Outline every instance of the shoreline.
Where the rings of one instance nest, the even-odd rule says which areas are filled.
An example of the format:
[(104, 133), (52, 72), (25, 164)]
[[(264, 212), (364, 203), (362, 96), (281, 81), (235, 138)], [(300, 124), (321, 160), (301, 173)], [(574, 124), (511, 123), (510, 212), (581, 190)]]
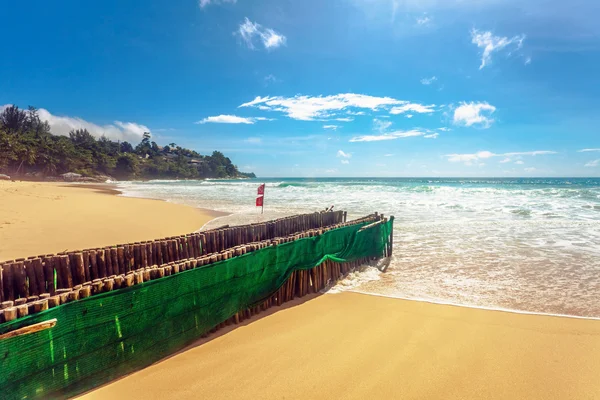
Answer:
[(124, 198), (151, 200), (164, 202), (170, 204), (174, 204), (187, 207), (198, 210), (207, 215), (212, 216), (212, 218), (206, 222), (194, 232), (198, 232), (205, 226), (217, 219), (231, 215), (231, 213), (224, 212), (212, 209), (200, 207), (197, 207), (181, 203), (173, 203), (167, 200), (153, 197), (147, 197), (133, 196), (125, 194), (123, 189), (119, 187), (119, 183), (74, 183), (70, 184), (66, 183), (63, 187), (79, 188), (97, 191), (95, 192), (117, 196)]

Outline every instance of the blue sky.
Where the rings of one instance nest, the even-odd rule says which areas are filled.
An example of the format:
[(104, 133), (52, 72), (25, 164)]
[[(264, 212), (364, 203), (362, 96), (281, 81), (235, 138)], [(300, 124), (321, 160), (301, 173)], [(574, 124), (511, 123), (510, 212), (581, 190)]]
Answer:
[(136, 142), (147, 129), (160, 145), (172, 142), (206, 153), (221, 149), (242, 169), (266, 176), (600, 176), (600, 3), (594, 0), (565, 2), (556, 0), (302, 0), (145, 0), (86, 2), (69, 0), (55, 1), (4, 2), (2, 9), (3, 55), (0, 60), (0, 104), (36, 105), (57, 134), (66, 134), (70, 129), (84, 127), (97, 135)]

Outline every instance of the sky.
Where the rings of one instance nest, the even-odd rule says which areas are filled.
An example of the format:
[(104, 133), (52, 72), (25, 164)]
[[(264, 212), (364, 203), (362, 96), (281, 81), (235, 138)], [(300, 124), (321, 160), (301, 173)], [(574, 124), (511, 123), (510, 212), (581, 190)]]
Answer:
[(497, 177), (600, 176), (600, 2), (593, 0), (311, 0), (106, 0), (99, 2), (33, 0), (4, 2), (0, 10), (3, 55), (0, 59), (0, 105), (37, 106), (55, 134), (67, 134), (71, 129), (85, 128), (95, 135), (137, 143), (146, 130), (160, 146), (171, 142), (207, 154), (219, 149), (244, 171), (252, 171), (262, 177), (492, 176)]

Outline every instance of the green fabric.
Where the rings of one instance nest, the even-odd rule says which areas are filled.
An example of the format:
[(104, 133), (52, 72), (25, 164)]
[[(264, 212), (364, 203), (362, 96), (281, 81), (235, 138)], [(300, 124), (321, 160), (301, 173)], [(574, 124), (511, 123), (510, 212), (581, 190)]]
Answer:
[(363, 257), (375, 257), (382, 256), (392, 228), (392, 221), (359, 231), (365, 224), (353, 225), (329, 231), (317, 237), (307, 238), (258, 250), (241, 256), (130, 287), (90, 297), (0, 325), (0, 334), (25, 326), (55, 318), (58, 324), (52, 329), (0, 341), (0, 397), (8, 399), (61, 398), (74, 395), (146, 366), (180, 349), (236, 313), (269, 297), (287, 280), (293, 271), (313, 268), (328, 258), (338, 262), (350, 261)]

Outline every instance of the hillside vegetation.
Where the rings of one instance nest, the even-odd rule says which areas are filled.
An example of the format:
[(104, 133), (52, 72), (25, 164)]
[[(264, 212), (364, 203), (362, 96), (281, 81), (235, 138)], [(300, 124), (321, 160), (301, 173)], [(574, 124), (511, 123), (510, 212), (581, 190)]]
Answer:
[(72, 130), (68, 136), (54, 135), (47, 121), (42, 121), (34, 107), (24, 110), (12, 105), (0, 113), (0, 172), (14, 177), (36, 179), (46, 179), (70, 172), (80, 174), (84, 177), (110, 176), (121, 180), (166, 178), (178, 179), (232, 178), (255, 177), (252, 173), (241, 173), (228, 157), (217, 151), (208, 156), (203, 156), (195, 151), (178, 146), (174, 143), (164, 146), (160, 146), (152, 140), (150, 133), (144, 133), (141, 142), (135, 145), (125, 141), (116, 142), (104, 137), (96, 138), (85, 129)]

